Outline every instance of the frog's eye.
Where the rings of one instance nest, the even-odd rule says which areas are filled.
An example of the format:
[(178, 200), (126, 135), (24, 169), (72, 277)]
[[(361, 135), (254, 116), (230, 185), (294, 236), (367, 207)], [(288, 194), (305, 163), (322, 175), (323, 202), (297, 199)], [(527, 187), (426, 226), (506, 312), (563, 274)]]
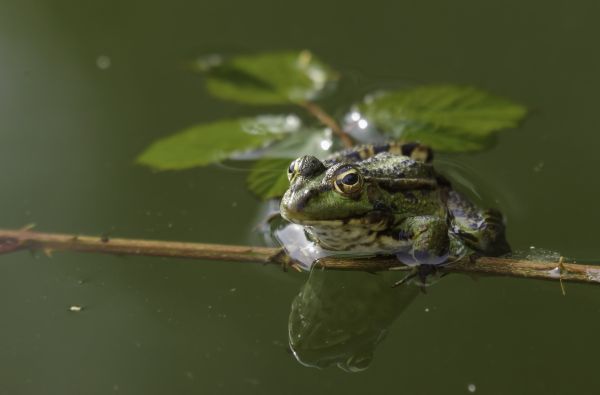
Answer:
[(288, 168), (288, 173), (287, 171), (288, 179), (291, 182), (298, 171), (298, 164), (299, 160), (297, 158), (296, 160), (292, 161)]
[(336, 175), (334, 182), (334, 186), (336, 191), (344, 195), (350, 195), (359, 192), (362, 188), (364, 180), (360, 173), (356, 169), (352, 168), (345, 168)]

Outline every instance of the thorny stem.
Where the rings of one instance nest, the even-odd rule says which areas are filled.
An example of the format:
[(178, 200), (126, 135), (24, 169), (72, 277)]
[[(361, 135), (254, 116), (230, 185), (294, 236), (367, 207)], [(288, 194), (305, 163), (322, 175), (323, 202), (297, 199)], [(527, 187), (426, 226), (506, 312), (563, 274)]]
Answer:
[(346, 148), (350, 148), (354, 146), (354, 142), (351, 136), (344, 131), (340, 126), (337, 121), (333, 118), (318, 105), (316, 103), (308, 101), (297, 103), (303, 107), (312, 115), (316, 118), (323, 124), (331, 129), (334, 134), (340, 139)]
[[(25, 229), (20, 230), (0, 230), (0, 254), (21, 250), (40, 250), (49, 255), (54, 251), (69, 251), (123, 255), (152, 256), (193, 259), (215, 261), (250, 262), (266, 264), (276, 264), (285, 268), (289, 266), (297, 267), (297, 263), (279, 248), (177, 242), (133, 239), (124, 239), (36, 232)], [(504, 258), (482, 257), (466, 257), (440, 268), (441, 272), (450, 273), (478, 274), (561, 281), (600, 284), (600, 266), (559, 262), (541, 262)], [(394, 258), (339, 258), (329, 257), (317, 260), (316, 265), (323, 268), (337, 270), (356, 270), (372, 272), (391, 270), (405, 270), (410, 269)]]

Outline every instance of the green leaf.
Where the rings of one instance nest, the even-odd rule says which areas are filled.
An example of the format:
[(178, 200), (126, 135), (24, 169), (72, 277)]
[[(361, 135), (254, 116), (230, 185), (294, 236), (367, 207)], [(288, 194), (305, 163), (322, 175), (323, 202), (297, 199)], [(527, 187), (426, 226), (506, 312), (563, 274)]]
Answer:
[(284, 139), (273, 144), (261, 153), (261, 157), (266, 158), (297, 158), (304, 155), (311, 155), (320, 159), (324, 159), (331, 154), (331, 149), (334, 143), (332, 136), (330, 131), (322, 130), (303, 129), (297, 133), (293, 133)]
[(435, 149), (450, 151), (465, 151), (483, 149), (493, 132), (504, 128), (515, 127), (526, 114), (526, 108), (520, 105), (472, 87), (449, 85), (434, 85), (384, 93), (367, 99), (359, 108), (367, 120), (372, 122), (385, 133), (399, 139), (415, 139), (430, 145)]
[(283, 104), (298, 102), (315, 99), (337, 76), (330, 68), (315, 57), (311, 52), (305, 50), (267, 53), (245, 56), (238, 56), (218, 64), (203, 65), (197, 69), (207, 69), (207, 87), (210, 93), (220, 98), (250, 104), (260, 105)]
[(298, 131), (301, 125), (298, 117), (291, 116), (262, 116), (254, 118), (245, 118), (233, 120), (227, 120), (193, 126), (171, 136), (156, 141), (137, 158), (137, 162), (161, 170), (174, 170), (206, 165), (224, 160), (235, 154), (263, 147), (274, 141), (282, 138), (292, 132)]
[(431, 147), (438, 151), (453, 152), (458, 152), (479, 151), (484, 149), (491, 144), (491, 136), (482, 136), (465, 134), (463, 131), (445, 127), (439, 127), (432, 125), (418, 125), (414, 127), (406, 127), (401, 134), (401, 139), (405, 141), (418, 141)]
[(272, 198), (277, 198), (282, 197), (289, 185), (287, 174), (287, 170), (291, 161), (296, 158), (264, 158), (255, 163), (247, 179), (247, 185), (250, 191), (257, 195), (261, 199), (266, 200)]

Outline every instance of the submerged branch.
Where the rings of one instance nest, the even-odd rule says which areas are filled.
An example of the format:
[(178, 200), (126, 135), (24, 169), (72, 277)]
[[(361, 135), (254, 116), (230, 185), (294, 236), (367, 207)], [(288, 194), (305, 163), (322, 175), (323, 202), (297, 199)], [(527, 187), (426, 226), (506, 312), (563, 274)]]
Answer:
[(318, 105), (314, 103), (309, 101), (305, 101), (298, 104), (303, 107), (312, 115), (316, 118), (323, 124), (331, 129), (334, 134), (340, 139), (346, 148), (354, 147), (354, 141), (351, 136), (344, 131), (340, 126), (336, 120), (334, 119)]
[[(210, 244), (98, 237), (37, 232), (25, 230), (0, 230), (0, 254), (21, 250), (39, 250), (49, 255), (54, 251), (69, 251), (123, 255), (151, 256), (241, 262), (250, 262), (266, 264), (276, 264), (283, 267), (294, 266), (295, 262), (279, 248)], [(558, 262), (542, 262), (504, 258), (482, 257), (475, 258), (467, 257), (455, 262), (441, 267), (441, 272), (491, 275), (600, 284), (600, 266)], [(370, 271), (401, 270), (409, 268), (396, 259), (388, 258), (339, 258), (329, 257), (321, 259), (315, 263), (320, 267), (337, 270), (353, 270)]]

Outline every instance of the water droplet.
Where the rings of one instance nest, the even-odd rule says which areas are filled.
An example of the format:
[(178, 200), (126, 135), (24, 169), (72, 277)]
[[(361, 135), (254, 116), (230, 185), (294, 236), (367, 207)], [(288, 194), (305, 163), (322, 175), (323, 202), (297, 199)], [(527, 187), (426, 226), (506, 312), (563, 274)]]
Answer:
[(533, 171), (537, 173), (541, 172), (544, 166), (544, 162), (542, 161), (541, 161), (535, 165), (533, 169)]
[(300, 127), (301, 123), (300, 118), (294, 115), (291, 114), (285, 117), (285, 126), (290, 130), (295, 130)]
[(325, 140), (321, 140), (320, 145), (321, 149), (325, 150), (325, 151), (330, 149), (332, 145), (332, 141), (331, 140), (323, 139)]
[(111, 67), (111, 58), (105, 55), (100, 55), (96, 60), (96, 64), (99, 69), (101, 70), (105, 70)]
[(209, 54), (197, 59), (195, 63), (195, 67), (200, 71), (209, 71), (210, 69), (220, 65), (223, 61), (223, 57), (218, 54)]

